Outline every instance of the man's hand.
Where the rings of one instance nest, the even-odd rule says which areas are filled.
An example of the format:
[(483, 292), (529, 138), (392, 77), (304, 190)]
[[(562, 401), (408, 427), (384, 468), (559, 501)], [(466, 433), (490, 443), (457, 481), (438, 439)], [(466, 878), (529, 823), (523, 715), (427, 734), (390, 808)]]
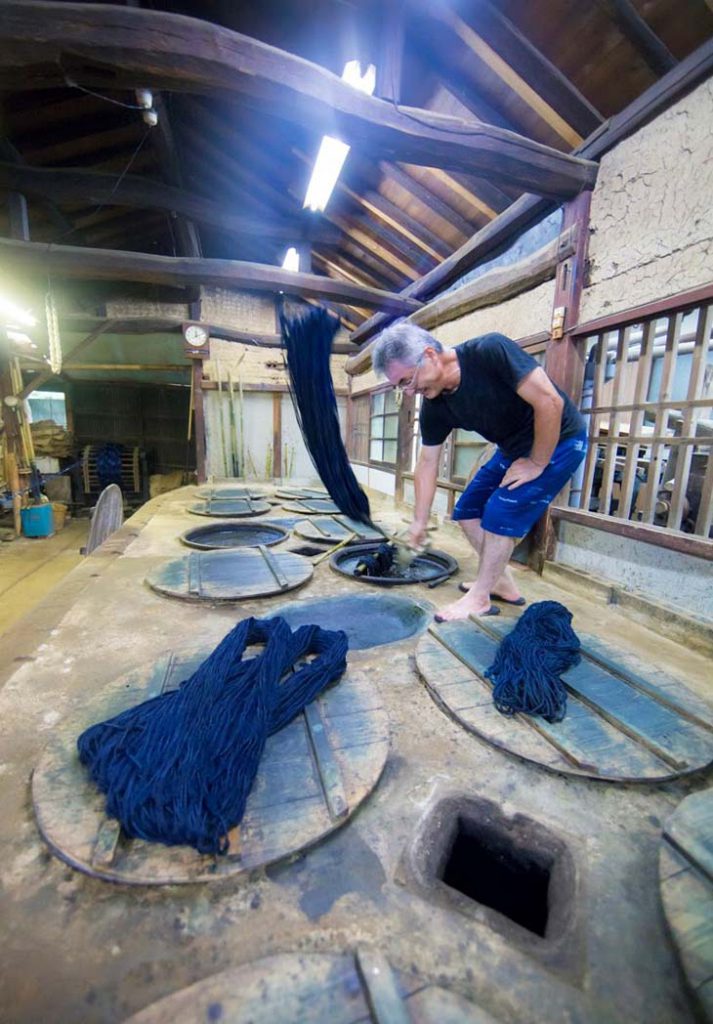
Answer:
[(419, 548), (423, 546), (427, 539), (426, 526), (414, 521), (409, 528), (407, 536), (409, 546), (413, 548)]
[(501, 482), (500, 486), (512, 490), (539, 477), (542, 473), (545, 467), (534, 462), (529, 458), (519, 458), (513, 462), (506, 472)]

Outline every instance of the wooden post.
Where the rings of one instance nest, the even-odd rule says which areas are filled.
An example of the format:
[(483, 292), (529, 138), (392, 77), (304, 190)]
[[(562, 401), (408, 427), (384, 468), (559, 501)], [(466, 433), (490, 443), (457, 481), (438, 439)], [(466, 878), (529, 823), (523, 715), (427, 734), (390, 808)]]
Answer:
[(195, 358), (192, 366), (194, 413), (194, 428), (196, 448), (196, 463), (198, 483), (206, 483), (206, 452), (204, 406), (204, 399), (202, 387), (203, 367), (203, 359)]
[(282, 393), (278, 392), (273, 392), (272, 398), (273, 410), (273, 477), (277, 478), (283, 476), (282, 469)]
[[(577, 224), (575, 252), (560, 263), (557, 270), (553, 314), (553, 330), (546, 352), (546, 370), (551, 379), (578, 404), (581, 393), (584, 370), (584, 353), (583, 342), (577, 340), (571, 333), (578, 322), (582, 289), (584, 285), (588, 245), (591, 192), (582, 193), (564, 206), (562, 232)], [(554, 525), (549, 508), (534, 527), (528, 563), (536, 572), (542, 573), (545, 561), (553, 559), (556, 551), (556, 537)], [(560, 493), (566, 495), (570, 484)]]

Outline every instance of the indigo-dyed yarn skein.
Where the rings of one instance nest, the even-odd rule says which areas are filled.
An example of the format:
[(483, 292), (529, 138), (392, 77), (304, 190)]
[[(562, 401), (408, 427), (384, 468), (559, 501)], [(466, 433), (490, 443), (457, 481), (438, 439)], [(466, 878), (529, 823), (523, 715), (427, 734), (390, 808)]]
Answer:
[[(346, 669), (347, 634), (306, 624), (293, 632), (283, 618), (260, 620), (249, 618), (239, 623), (179, 689), (146, 701), (86, 730), (78, 739), (79, 755), (98, 787), (106, 794), (106, 814), (118, 819), (127, 835), (168, 845), (187, 844), (203, 853), (222, 854), (228, 851), (227, 833), (241, 821), (267, 737), (284, 726)], [(262, 654), (244, 660), (245, 648), (252, 644), (265, 644)], [(309, 654), (317, 657), (293, 671), (295, 664)]]
[(493, 683), (493, 700), (497, 709), (506, 716), (520, 712), (540, 716), (550, 723), (560, 722), (566, 714), (567, 694), (561, 675), (580, 661), (580, 641), (571, 626), (572, 613), (559, 602), (544, 601), (533, 604), (525, 611), (512, 631), (500, 644), (495, 660), (485, 674)]

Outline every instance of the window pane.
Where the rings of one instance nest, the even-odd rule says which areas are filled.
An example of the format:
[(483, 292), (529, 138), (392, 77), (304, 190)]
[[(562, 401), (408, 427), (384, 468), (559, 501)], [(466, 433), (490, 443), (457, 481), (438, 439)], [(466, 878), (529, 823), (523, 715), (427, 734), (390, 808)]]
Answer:
[(393, 389), (385, 393), (385, 412), (398, 412), (398, 408), (396, 398), (396, 393)]
[(386, 441), (384, 444), (384, 448), (383, 461), (392, 464), (396, 464), (397, 450), (397, 441)]
[(381, 392), (372, 396), (372, 415), (384, 413), (385, 396), (384, 392)]
[(384, 421), (383, 417), (374, 417), (371, 421), (371, 438), (382, 438), (384, 435)]
[(454, 462), (453, 472), (455, 477), (466, 479), (469, 475), (472, 469), (483, 450), (484, 446), (477, 448), (470, 447), (466, 448), (456, 448)]
[(398, 436), (398, 415), (391, 415), (386, 417), (385, 422), (384, 437), (390, 439), (396, 439)]
[(382, 461), (382, 442), (379, 440), (375, 441), (372, 441), (370, 445), (370, 460), (375, 461)]

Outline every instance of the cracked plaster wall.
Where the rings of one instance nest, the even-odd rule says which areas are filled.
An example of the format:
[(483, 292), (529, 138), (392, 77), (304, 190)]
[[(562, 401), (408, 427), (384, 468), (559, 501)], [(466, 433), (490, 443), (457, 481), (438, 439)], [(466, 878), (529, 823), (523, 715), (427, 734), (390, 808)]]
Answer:
[(457, 319), (431, 329), (431, 333), (445, 346), (453, 346), (477, 336), (492, 332), (501, 332), (514, 339), (519, 339), (550, 329), (554, 299), (555, 281), (551, 280), (499, 304), (476, 310)]
[(580, 319), (581, 323), (710, 283), (713, 278), (713, 79), (710, 79), (602, 158), (597, 184), (592, 197), (591, 220), (592, 233), (589, 244), (590, 284), (583, 292)]

